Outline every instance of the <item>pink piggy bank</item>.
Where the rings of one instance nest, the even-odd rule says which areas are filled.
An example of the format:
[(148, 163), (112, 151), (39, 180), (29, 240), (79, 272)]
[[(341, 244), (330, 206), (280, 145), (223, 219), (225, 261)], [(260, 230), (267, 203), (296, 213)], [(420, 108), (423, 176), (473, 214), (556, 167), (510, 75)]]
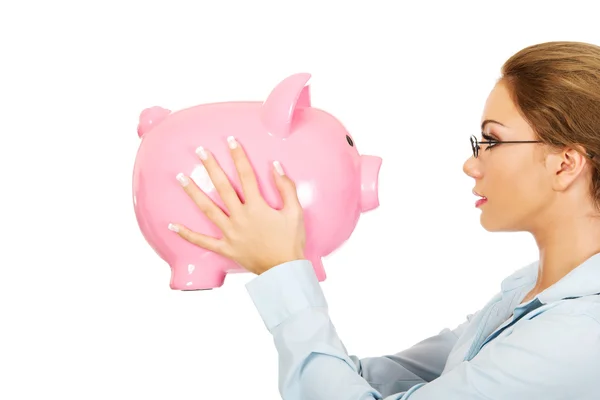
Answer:
[(264, 102), (254, 101), (204, 104), (174, 112), (158, 107), (146, 108), (139, 117), (138, 134), (142, 140), (136, 156), (133, 174), (133, 203), (138, 224), (145, 239), (155, 251), (171, 268), (170, 288), (174, 290), (200, 290), (221, 287), (227, 273), (249, 272), (227, 258), (189, 243), (167, 228), (170, 222), (180, 222), (197, 232), (221, 238), (221, 231), (196, 207), (175, 178), (180, 171), (187, 175), (222, 208), (226, 209), (195, 152), (197, 146), (203, 146), (212, 152), (238, 192), (242, 189), (225, 139), (232, 134), (244, 149), (254, 169), (265, 200), (273, 207), (280, 208), (283, 203), (272, 179), (272, 162), (279, 159), (287, 175), (296, 183), (298, 197), (304, 211), (306, 231), (306, 256), (313, 264), (318, 281), (324, 281), (326, 276), (321, 259), (343, 244), (351, 235), (361, 214), (378, 206), (378, 177), (382, 159), (374, 156), (360, 155), (352, 137), (335, 117), (311, 105), (308, 81), (311, 74), (301, 73), (290, 76), (279, 83)]

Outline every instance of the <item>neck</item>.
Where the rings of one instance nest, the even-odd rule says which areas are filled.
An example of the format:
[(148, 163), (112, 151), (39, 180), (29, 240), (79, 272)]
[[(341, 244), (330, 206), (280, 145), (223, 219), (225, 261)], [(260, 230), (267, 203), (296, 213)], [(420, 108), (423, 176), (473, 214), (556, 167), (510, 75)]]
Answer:
[(539, 249), (539, 269), (537, 281), (533, 291), (536, 295), (556, 283), (574, 269), (595, 254), (600, 253), (600, 219), (591, 217), (588, 215), (576, 217), (566, 215), (562, 218), (546, 219), (554, 222), (546, 224), (544, 228), (532, 233)]

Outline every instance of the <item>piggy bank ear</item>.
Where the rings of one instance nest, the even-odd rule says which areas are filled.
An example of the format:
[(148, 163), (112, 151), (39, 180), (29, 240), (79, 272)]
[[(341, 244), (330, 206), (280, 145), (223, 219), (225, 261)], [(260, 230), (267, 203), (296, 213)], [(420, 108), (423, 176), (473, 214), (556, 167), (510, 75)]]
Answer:
[(156, 107), (147, 108), (142, 111), (139, 118), (138, 129), (137, 127), (138, 136), (141, 137), (165, 119), (172, 111), (165, 109), (161, 107), (155, 106)]
[(284, 138), (289, 136), (291, 132), (293, 119), (295, 113), (298, 109), (311, 107), (310, 98), (309, 86), (306, 85), (311, 76), (309, 73), (299, 73), (290, 76), (279, 83), (271, 92), (267, 99), (263, 104), (261, 110), (261, 120), (266, 129), (274, 136)]

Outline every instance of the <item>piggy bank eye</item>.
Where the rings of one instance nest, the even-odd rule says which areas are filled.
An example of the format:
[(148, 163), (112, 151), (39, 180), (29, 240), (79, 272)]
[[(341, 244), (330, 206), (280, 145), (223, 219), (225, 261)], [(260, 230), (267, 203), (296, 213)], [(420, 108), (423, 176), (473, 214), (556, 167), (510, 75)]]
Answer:
[(348, 135), (346, 135), (346, 139), (348, 143), (350, 146), (354, 146), (353, 142), (350, 136)]

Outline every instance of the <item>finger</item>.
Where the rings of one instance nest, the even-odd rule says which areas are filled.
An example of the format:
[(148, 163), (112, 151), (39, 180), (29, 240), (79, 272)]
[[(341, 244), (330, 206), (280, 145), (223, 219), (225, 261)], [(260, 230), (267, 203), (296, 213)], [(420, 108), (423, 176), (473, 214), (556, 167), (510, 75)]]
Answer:
[(230, 147), (233, 160), (239, 177), (246, 202), (250, 199), (262, 198), (258, 185), (254, 170), (247, 157), (246, 153), (233, 136), (229, 136), (227, 139), (229, 147)]
[(189, 197), (191, 198), (201, 211), (209, 219), (222, 231), (226, 230), (228, 228), (229, 218), (221, 208), (216, 204), (197, 186), (193, 180), (181, 173), (176, 177)]
[(177, 233), (181, 237), (187, 241), (195, 245), (205, 249), (222, 255), (226, 255), (226, 243), (219, 239), (195, 232), (184, 226), (180, 224), (171, 223), (168, 225), (168, 229)]
[(201, 146), (196, 149), (196, 153), (202, 161), (212, 182), (228, 210), (232, 213), (237, 208), (242, 204), (229, 179), (212, 154)]
[(294, 182), (286, 175), (281, 165), (277, 160), (273, 162), (274, 167), (275, 183), (283, 201), (283, 209), (289, 209), (299, 211), (301, 211), (301, 205), (297, 195), (296, 186)]

